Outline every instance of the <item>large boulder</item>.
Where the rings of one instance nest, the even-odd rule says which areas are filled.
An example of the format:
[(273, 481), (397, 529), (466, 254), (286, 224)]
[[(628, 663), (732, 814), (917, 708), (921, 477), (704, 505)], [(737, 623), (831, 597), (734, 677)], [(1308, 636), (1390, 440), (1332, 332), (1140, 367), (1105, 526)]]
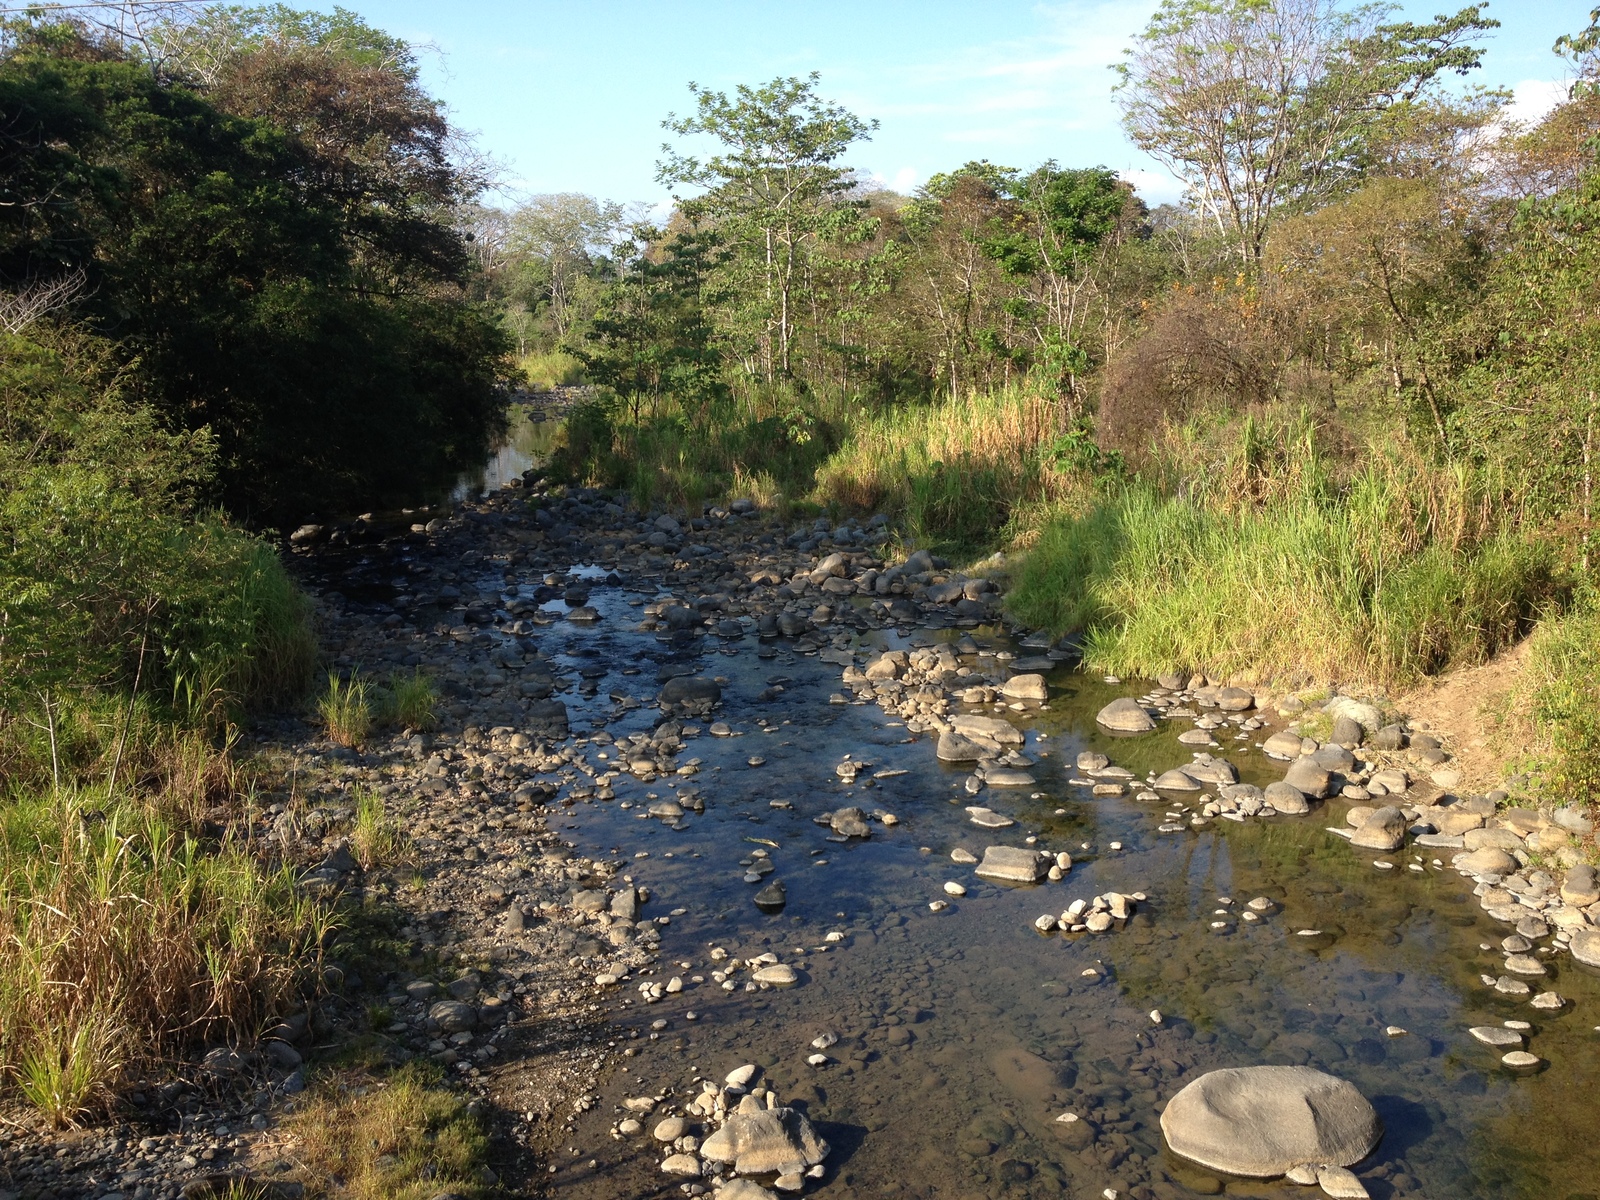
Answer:
[(975, 869), (975, 873), (982, 877), (1012, 882), (1035, 883), (1044, 875), (1046, 868), (1040, 854), (1032, 849), (997, 846), (989, 846), (985, 851), (983, 859)]
[(1278, 781), (1268, 785), (1264, 792), (1265, 801), (1278, 813), (1286, 815), (1304, 815), (1310, 811), (1310, 805), (1305, 794), (1291, 784), (1284, 781)]
[(986, 741), (999, 745), (1012, 744), (1020, 745), (1026, 740), (1021, 731), (1004, 719), (974, 714), (957, 714), (950, 719), (951, 729), (958, 734), (982, 744)]
[(1404, 843), (1407, 822), (1402, 810), (1393, 806), (1384, 806), (1373, 811), (1356, 830), (1351, 839), (1353, 846), (1387, 852), (1391, 852), (1400, 848)]
[(1569, 945), (1570, 952), (1575, 960), (1589, 967), (1600, 968), (1600, 931), (1593, 929), (1581, 929), (1573, 932)]
[(852, 806), (840, 809), (831, 815), (830, 826), (835, 833), (845, 837), (870, 838), (872, 831), (861, 808)]
[(1155, 721), (1137, 701), (1127, 696), (1108, 703), (1097, 715), (1097, 722), (1106, 729), (1119, 732), (1138, 733), (1147, 732), (1155, 728)]
[(1375, 706), (1349, 697), (1339, 696), (1331, 699), (1323, 707), (1323, 712), (1336, 721), (1342, 718), (1348, 718), (1360, 725), (1364, 731), (1375, 732), (1383, 727), (1382, 715)]
[(1304, 739), (1297, 733), (1291, 730), (1280, 730), (1269, 737), (1262, 745), (1263, 751), (1269, 756), (1282, 759), (1292, 759), (1299, 756)]
[(1044, 701), (1049, 699), (1048, 687), (1042, 674), (1030, 673), (1015, 675), (1007, 681), (1001, 690), (1005, 696), (1014, 699), (1032, 701)]
[(701, 677), (679, 676), (668, 681), (661, 690), (659, 698), (661, 704), (715, 704), (721, 700), (721, 687), (713, 680)]
[(1574, 907), (1587, 907), (1600, 901), (1600, 883), (1593, 868), (1584, 863), (1570, 868), (1559, 892), (1563, 902)]
[(1455, 856), (1452, 861), (1456, 869), (1471, 875), (1487, 875), (1504, 876), (1514, 873), (1518, 868), (1518, 861), (1504, 850), (1494, 847), (1484, 847)]
[(700, 1155), (708, 1160), (732, 1165), (736, 1173), (743, 1175), (797, 1174), (824, 1160), (831, 1148), (816, 1133), (804, 1115), (792, 1108), (758, 1109), (741, 1102), (739, 1111), (730, 1113), (725, 1124), (701, 1144)]
[(1302, 756), (1291, 765), (1286, 774), (1285, 781), (1311, 798), (1325, 798), (1330, 795), (1333, 789), (1333, 782), (1329, 771), (1318, 763), (1316, 759), (1308, 756)]
[(1217, 691), (1216, 700), (1217, 707), (1224, 711), (1244, 711), (1254, 707), (1255, 700), (1253, 694), (1244, 689), (1236, 687), (1224, 687)]
[(1153, 785), (1157, 790), (1174, 791), (1198, 791), (1202, 787), (1198, 780), (1181, 768), (1174, 768), (1165, 772), (1155, 780)]
[(1382, 1137), (1382, 1125), (1373, 1107), (1351, 1083), (1307, 1066), (1258, 1066), (1211, 1071), (1190, 1083), (1173, 1098), (1161, 1116), (1162, 1131), (1174, 1153), (1218, 1172), (1256, 1178), (1278, 1177), (1303, 1164), (1351, 1166), (1369, 1155)]
[(936, 755), (939, 760), (945, 762), (973, 762), (996, 753), (995, 749), (986, 747), (952, 730), (941, 731), (936, 748)]

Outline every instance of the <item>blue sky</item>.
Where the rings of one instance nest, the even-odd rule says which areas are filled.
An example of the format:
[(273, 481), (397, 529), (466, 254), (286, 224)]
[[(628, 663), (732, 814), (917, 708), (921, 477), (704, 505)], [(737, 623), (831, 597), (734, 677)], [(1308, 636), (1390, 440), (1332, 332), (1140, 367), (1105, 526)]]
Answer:
[[(437, 51), (424, 57), (427, 84), (449, 105), (455, 121), (505, 164), (509, 193), (580, 191), (615, 200), (660, 203), (667, 193), (653, 179), (666, 113), (687, 109), (689, 80), (720, 89), (820, 70), (823, 94), (881, 122), (879, 132), (850, 161), (900, 190), (910, 190), (933, 173), (975, 158), (1028, 167), (1050, 157), (1072, 166), (1104, 164), (1132, 179), (1153, 203), (1177, 198), (1178, 187), (1126, 141), (1118, 123), (1109, 68), (1146, 22), (1156, 0), (1066, 0), (1052, 4), (1006, 0), (743, 0), (454, 0), (343, 0), (373, 24)], [(1475, 81), (1514, 87), (1532, 112), (1553, 95), (1563, 65), (1549, 50), (1557, 35), (1585, 26), (1589, 3), (1496, 0), (1488, 12), (1502, 21)], [(1400, 6), (1413, 21), (1458, 8), (1464, 0), (1425, 0)]]

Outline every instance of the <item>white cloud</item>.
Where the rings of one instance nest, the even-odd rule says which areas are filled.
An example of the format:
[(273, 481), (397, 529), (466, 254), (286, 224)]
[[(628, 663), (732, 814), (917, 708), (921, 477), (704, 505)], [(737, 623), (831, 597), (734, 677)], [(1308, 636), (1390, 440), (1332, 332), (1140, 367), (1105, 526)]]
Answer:
[(918, 172), (913, 167), (903, 167), (894, 174), (891, 186), (894, 191), (904, 194), (910, 194), (918, 184)]
[(1502, 111), (1502, 119), (1506, 122), (1517, 122), (1529, 125), (1535, 124), (1566, 99), (1572, 80), (1524, 80), (1513, 86), (1513, 101)]
[(1144, 201), (1153, 207), (1168, 203), (1177, 204), (1181, 199), (1185, 189), (1183, 183), (1166, 172), (1131, 168), (1116, 171), (1119, 179), (1132, 185)]

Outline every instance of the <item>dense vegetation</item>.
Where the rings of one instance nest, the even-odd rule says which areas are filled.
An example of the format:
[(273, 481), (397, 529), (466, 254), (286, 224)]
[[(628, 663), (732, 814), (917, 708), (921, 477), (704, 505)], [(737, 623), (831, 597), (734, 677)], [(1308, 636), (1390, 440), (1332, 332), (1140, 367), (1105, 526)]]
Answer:
[(295, 889), (291, 869), (216, 831), (250, 803), (251, 773), (235, 756), (236, 723), (254, 707), (300, 702), (316, 667), (308, 606), (258, 527), (422, 497), (477, 461), (503, 426), (512, 339), (468, 285), (475, 271), (455, 215), (483, 182), (459, 163), (439, 106), (420, 89), (410, 49), (341, 11), (330, 17), (273, 9), (209, 9), (148, 29), (137, 43), (92, 23), (30, 15), (0, 26), (0, 522), (0, 1090), (20, 1094), (58, 1123), (98, 1110), (151, 1065), (217, 1041), (248, 1042), (295, 1000), (326, 941), (330, 913)]
[[(657, 168), (680, 199), (663, 229), (630, 224), (621, 208), (565, 196), (492, 218), (509, 231), (571, 211), (560, 255), (505, 236), (484, 280), (489, 295), (516, 296), (530, 349), (579, 359), (602, 398), (573, 421), (556, 473), (631, 488), (640, 502), (694, 503), (731, 489), (772, 501), (891, 509), (914, 537), (974, 553), (1003, 544), (1029, 551), (1013, 602), (1020, 617), (1062, 632), (1081, 630), (1089, 662), (1118, 672), (1181, 668), (1291, 683), (1330, 678), (1389, 687), (1486, 656), (1522, 637), (1543, 616), (1584, 609), (1590, 590), (1600, 193), (1594, 27), (1561, 40), (1577, 78), (1567, 100), (1530, 128), (1506, 120), (1507, 91), (1465, 86), (1495, 25), (1478, 4), (1428, 23), (1397, 21), (1383, 5), (1166, 0), (1124, 60), (1116, 90), (1130, 136), (1189, 185), (1184, 204), (1152, 209), (1111, 173), (1095, 166), (964, 164), (899, 197), (849, 169), (848, 156), (876, 125), (826, 100), (816, 75), (721, 92), (692, 88), (690, 113), (663, 122), (676, 139)], [(1562, 769), (1563, 786), (1593, 793), (1581, 770)], [(589, 283), (556, 287), (557, 262)], [(1546, 686), (1539, 713), (1569, 712)]]

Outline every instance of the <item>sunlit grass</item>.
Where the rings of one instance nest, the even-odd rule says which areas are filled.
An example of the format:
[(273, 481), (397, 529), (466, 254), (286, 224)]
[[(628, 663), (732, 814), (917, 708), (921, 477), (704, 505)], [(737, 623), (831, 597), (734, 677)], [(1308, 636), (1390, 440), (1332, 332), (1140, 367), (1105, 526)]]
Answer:
[(238, 845), (207, 849), (144, 802), (65, 790), (16, 796), (0, 813), (0, 1086), (9, 1081), (55, 1123), (69, 1123), (101, 1107), (115, 1090), (125, 1066), (150, 1063), (210, 1039), (238, 1041), (253, 1037), (267, 1017), (278, 1015), (330, 926), (328, 910), (297, 893), (288, 868), (269, 872)]
[(323, 719), (328, 737), (343, 747), (356, 747), (362, 745), (372, 730), (373, 722), (373, 707), (368, 684), (353, 673), (347, 681), (334, 672), (330, 672), (326, 690), (318, 702), (318, 711)]
[(409, 1063), (384, 1080), (356, 1087), (324, 1082), (299, 1104), (287, 1130), (298, 1139), (296, 1155), (304, 1165), (313, 1194), (329, 1195), (328, 1180), (339, 1179), (342, 1185), (337, 1194), (357, 1200), (426, 1200), (444, 1194), (479, 1196), (489, 1143), (480, 1120), (469, 1111), (467, 1098), (444, 1086), (441, 1072), (430, 1066)]

